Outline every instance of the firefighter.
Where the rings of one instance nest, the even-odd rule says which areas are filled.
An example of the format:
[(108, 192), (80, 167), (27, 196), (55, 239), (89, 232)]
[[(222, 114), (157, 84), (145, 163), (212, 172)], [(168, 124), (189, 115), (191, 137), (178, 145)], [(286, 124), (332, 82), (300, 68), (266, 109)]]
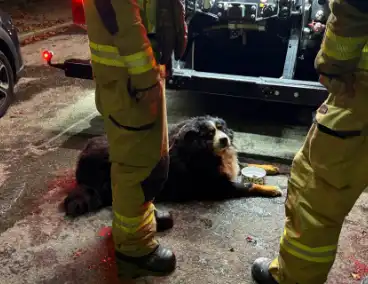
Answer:
[(95, 97), (96, 107), (103, 118), (105, 129), (109, 143), (109, 152), (111, 163), (111, 175), (113, 198), (113, 218), (112, 233), (115, 247), (118, 270), (120, 279), (126, 279), (149, 275), (162, 276), (172, 273), (176, 266), (176, 258), (172, 251), (158, 244), (155, 236), (156, 230), (164, 230), (173, 226), (171, 214), (157, 211), (152, 202), (167, 178), (169, 161), (166, 107), (164, 80), (165, 73), (164, 66), (169, 63), (173, 52), (177, 60), (183, 53), (186, 47), (187, 31), (184, 15), (184, 5), (180, 0), (164, 1), (158, 0), (139, 3), (134, 0), (85, 0), (84, 5), (94, 78), (96, 85)]
[(320, 82), (325, 85), (330, 94), (324, 103), (319, 107), (313, 124), (302, 147), (296, 155), (293, 162), (288, 187), (288, 194), (285, 206), (286, 221), (280, 244), (279, 254), (274, 260), (259, 258), (253, 263), (251, 271), (254, 279), (260, 284), (321, 284), (326, 282), (328, 274), (335, 260), (339, 236), (345, 218), (361, 194), (368, 186), (367, 168), (368, 164), (368, 56), (368, 1), (352, 0), (331, 0), (329, 5), (331, 10), (321, 48), (315, 60), (315, 66), (320, 76)]

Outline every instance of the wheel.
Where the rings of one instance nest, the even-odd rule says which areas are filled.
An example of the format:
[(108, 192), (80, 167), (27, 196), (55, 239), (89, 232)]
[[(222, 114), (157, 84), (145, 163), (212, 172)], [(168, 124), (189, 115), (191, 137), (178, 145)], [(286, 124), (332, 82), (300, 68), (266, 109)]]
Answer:
[(4, 55), (4, 53), (0, 51), (0, 118), (2, 118), (6, 113), (12, 102), (14, 98), (14, 73), (8, 58)]

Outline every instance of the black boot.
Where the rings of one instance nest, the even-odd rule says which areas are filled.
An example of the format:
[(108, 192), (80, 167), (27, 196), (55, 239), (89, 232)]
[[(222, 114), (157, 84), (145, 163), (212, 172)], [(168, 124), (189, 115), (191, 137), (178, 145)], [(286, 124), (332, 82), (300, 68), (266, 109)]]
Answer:
[(272, 261), (271, 259), (261, 257), (255, 260), (251, 268), (251, 271), (253, 279), (259, 284), (278, 284), (276, 281), (269, 272), (269, 267)]
[(118, 276), (121, 280), (128, 279), (134, 279), (139, 277), (152, 276), (167, 276), (171, 274), (175, 270), (176, 266), (176, 258), (174, 253), (169, 249), (163, 247), (159, 245), (153, 252), (148, 255), (141, 257), (134, 257), (126, 256), (116, 251), (116, 260), (118, 271)]
[(156, 208), (155, 210), (155, 215), (157, 226), (157, 232), (162, 232), (172, 228), (174, 224), (173, 218), (171, 213), (166, 211), (158, 211)]

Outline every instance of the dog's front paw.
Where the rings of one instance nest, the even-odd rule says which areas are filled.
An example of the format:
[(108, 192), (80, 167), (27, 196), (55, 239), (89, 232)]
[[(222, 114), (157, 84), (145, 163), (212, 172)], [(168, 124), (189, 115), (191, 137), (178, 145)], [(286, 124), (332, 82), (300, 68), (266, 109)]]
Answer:
[(251, 192), (261, 196), (270, 197), (277, 197), (282, 196), (283, 193), (282, 193), (281, 189), (277, 186), (264, 185), (252, 184), (250, 191)]
[(276, 175), (280, 173), (278, 172), (280, 172), (278, 167), (271, 165), (269, 165), (265, 164), (267, 165), (255, 164), (248, 164), (248, 166), (251, 166), (261, 168), (265, 170), (268, 176), (269, 175)]

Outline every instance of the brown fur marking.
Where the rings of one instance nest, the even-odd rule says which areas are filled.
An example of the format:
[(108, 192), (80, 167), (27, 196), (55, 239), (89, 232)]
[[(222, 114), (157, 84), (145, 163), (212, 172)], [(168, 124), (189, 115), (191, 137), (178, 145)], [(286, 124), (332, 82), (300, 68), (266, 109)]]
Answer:
[(220, 170), (221, 172), (226, 173), (229, 177), (231, 181), (236, 181), (237, 178), (239, 174), (240, 170), (237, 154), (236, 150), (232, 147), (230, 147), (218, 153), (218, 154), (222, 159), (222, 166)]
[(249, 164), (246, 166), (249, 166), (261, 168), (265, 170), (268, 176), (269, 175), (274, 175), (279, 174), (279, 168), (272, 165), (269, 165), (265, 164), (267, 165), (253, 164)]
[(282, 191), (276, 186), (265, 185), (253, 184), (252, 189), (251, 187), (250, 192), (258, 194), (262, 196), (272, 197), (281, 196), (282, 196)]

